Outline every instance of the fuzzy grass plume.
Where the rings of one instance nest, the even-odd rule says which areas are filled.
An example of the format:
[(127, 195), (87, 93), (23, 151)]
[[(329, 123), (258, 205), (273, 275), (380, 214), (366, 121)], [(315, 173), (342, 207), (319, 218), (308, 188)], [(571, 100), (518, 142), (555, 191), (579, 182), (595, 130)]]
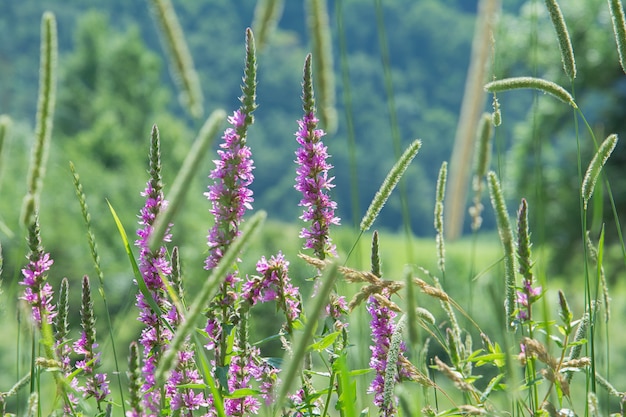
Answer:
[(589, 201), (592, 195), (598, 178), (604, 165), (615, 148), (618, 138), (616, 134), (610, 134), (600, 146), (589, 164), (582, 182), (581, 193), (583, 201), (583, 208), (586, 210)]
[(201, 116), (203, 112), (203, 96), (199, 78), (194, 66), (192, 57), (184, 37), (183, 31), (173, 6), (170, 0), (151, 0), (153, 14), (158, 24), (160, 36), (165, 49), (169, 52), (171, 74), (180, 91), (180, 99), (181, 103), (193, 117), (197, 118)]
[(578, 108), (571, 94), (562, 87), (551, 81), (539, 78), (531, 77), (514, 77), (512, 78), (507, 78), (490, 82), (485, 85), (485, 90), (492, 93), (501, 92), (517, 89), (535, 89), (551, 95), (576, 109)]
[(611, 16), (620, 63), (623, 71), (626, 73), (626, 18), (625, 18), (623, 6), (620, 0), (608, 0), (608, 3)]
[(564, 70), (567, 76), (572, 80), (576, 78), (576, 67), (571, 39), (561, 10), (556, 0), (545, 0), (546, 5), (548, 10), (557, 35)]
[(515, 259), (513, 235), (504, 199), (499, 180), (495, 172), (492, 171), (488, 173), (488, 184), (493, 208), (496, 214), (497, 225), (504, 252), (505, 295), (505, 312), (507, 327), (510, 330), (512, 321), (514, 319), (513, 314), (515, 310)]
[(45, 12), (42, 18), (41, 27), (41, 44), (39, 84), (39, 91), (35, 132), (35, 139), (31, 155), (27, 186), (27, 193), (24, 199), (21, 214), (21, 224), (26, 226), (32, 222), (32, 218), (39, 204), (39, 196), (43, 187), (53, 125), (57, 77), (57, 64), (58, 48), (56, 19), (53, 13)]
[(377, 192), (361, 222), (359, 227), (361, 231), (366, 231), (370, 228), (394, 189), (413, 159), (417, 154), (421, 146), (421, 140), (415, 140), (408, 147), (390, 171)]

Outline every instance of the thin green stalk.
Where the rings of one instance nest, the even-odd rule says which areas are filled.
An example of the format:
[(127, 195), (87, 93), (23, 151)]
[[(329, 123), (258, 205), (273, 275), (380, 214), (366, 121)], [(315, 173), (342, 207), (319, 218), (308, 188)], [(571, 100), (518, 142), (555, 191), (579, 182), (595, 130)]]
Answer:
[(87, 205), (86, 198), (78, 173), (77, 173), (74, 165), (70, 160), (69, 164), (73, 179), (75, 190), (79, 203), (81, 209), (81, 213), (87, 230), (88, 243), (95, 271), (99, 281), (99, 292), (104, 304), (106, 321), (114, 360), (119, 392), (120, 394), (123, 413), (126, 414), (124, 395), (124, 391), (122, 386), (121, 375), (117, 354), (114, 334), (113, 336), (114, 329), (111, 318), (110, 311), (106, 296), (104, 282), (104, 275), (100, 263), (100, 259), (94, 233), (91, 224), (91, 216)]
[(351, 206), (352, 210), (353, 226), (355, 230), (358, 230), (358, 220), (360, 212), (360, 205), (358, 181), (358, 174), (356, 154), (356, 144), (352, 103), (351, 87), (346, 40), (346, 35), (343, 20), (343, 10), (342, 6), (343, 0), (337, 0), (335, 13), (337, 17), (337, 24), (338, 34), (340, 63), (342, 80), (343, 104), (346, 123), (346, 135), (348, 144), (350, 179)]
[[(385, 89), (387, 99), (387, 103), (392, 140), (395, 158), (399, 158), (401, 154), (401, 136), (400, 132), (392, 78), (390, 57), (383, 12), (381, 0), (374, 0), (375, 6), (378, 36)], [(400, 187), (400, 196), (402, 215), (406, 244), (407, 259), (410, 261), (412, 257), (411, 222), (408, 201), (408, 195), (405, 182), (401, 180)]]

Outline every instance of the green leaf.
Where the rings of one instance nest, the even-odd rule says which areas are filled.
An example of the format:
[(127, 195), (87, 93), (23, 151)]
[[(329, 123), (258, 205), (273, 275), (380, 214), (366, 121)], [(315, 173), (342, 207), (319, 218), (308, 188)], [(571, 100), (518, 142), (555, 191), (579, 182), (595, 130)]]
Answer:
[(234, 399), (257, 395), (261, 392), (258, 390), (247, 388), (243, 388), (234, 391), (231, 393), (225, 396), (225, 398), (230, 398)]
[[(125, 249), (132, 267), (137, 284), (140, 291), (143, 294), (144, 298), (154, 313), (159, 317), (164, 317), (163, 313), (150, 292), (140, 271), (124, 228), (115, 210), (107, 199), (107, 203), (117, 227)], [(172, 330), (169, 324), (164, 320), (160, 320), (163, 322)]]
[(308, 350), (314, 350), (318, 352), (320, 352), (332, 345), (340, 334), (342, 333), (338, 331), (329, 334), (323, 338), (319, 341), (309, 346)]

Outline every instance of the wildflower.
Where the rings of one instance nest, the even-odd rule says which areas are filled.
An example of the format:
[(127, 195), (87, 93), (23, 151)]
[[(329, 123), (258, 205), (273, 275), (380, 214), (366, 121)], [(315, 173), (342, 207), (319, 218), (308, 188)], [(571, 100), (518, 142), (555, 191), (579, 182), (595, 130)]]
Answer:
[(94, 372), (100, 365), (100, 352), (96, 352), (98, 345), (96, 342), (96, 336), (95, 319), (93, 309), (93, 303), (91, 299), (91, 291), (88, 277), (84, 275), (82, 283), (81, 326), (83, 330), (80, 339), (73, 343), (73, 349), (76, 354), (83, 356), (83, 359), (76, 362), (76, 368), (81, 369), (86, 377), (86, 382), (84, 386), (77, 386), (77, 391), (82, 392), (84, 398), (95, 398), (98, 406), (98, 410), (101, 411), (101, 403), (105, 401), (110, 392), (106, 374)]
[[(283, 310), (289, 323), (293, 323), (299, 316), (301, 311), (300, 298), (298, 287), (294, 287), (291, 283), (288, 273), (289, 262), (285, 260), (284, 255), (280, 252), (275, 256), (273, 256), (268, 260), (263, 256), (256, 266), (257, 271), (261, 276), (250, 279), (243, 285), (242, 292), (242, 298), (250, 303), (251, 306), (261, 302), (277, 301), (279, 308)], [(291, 331), (290, 324), (287, 331)]]
[[(249, 28), (246, 32), (246, 56), (242, 89), (243, 94), (240, 98), (241, 106), (227, 120), (231, 126), (225, 130), (218, 154), (220, 158), (215, 161), (215, 169), (211, 171), (209, 178), (214, 180), (205, 195), (211, 203), (210, 211), (214, 218), (214, 224), (207, 235), (209, 254), (205, 262), (205, 269), (211, 270), (217, 265), (232, 242), (240, 233), (239, 228), (246, 210), (252, 209), (253, 193), (249, 188), (254, 178), (252, 171), (254, 167), (250, 149), (246, 144), (248, 127), (253, 123), (252, 113), (256, 107), (256, 60), (254, 40), (252, 32)], [(207, 349), (215, 349), (217, 367), (224, 366), (226, 359), (226, 335), (223, 329), (232, 325), (238, 299), (237, 285), (241, 280), (235, 270), (226, 276), (215, 299), (211, 302), (210, 313), (205, 330), (208, 336)]]
[(32, 312), (32, 319), (40, 326), (44, 316), (47, 323), (52, 324), (57, 313), (53, 303), (53, 291), (51, 285), (46, 281), (47, 277), (46, 273), (50, 268), (53, 263), (49, 253), (45, 253), (41, 245), (41, 241), (38, 216), (35, 216), (34, 220), (29, 229), (28, 241), (30, 252), (28, 256), (28, 265), (21, 271), (24, 278), (19, 284), (26, 286), (23, 296), (19, 298), (24, 300), (31, 306)]
[[(390, 347), (390, 341), (395, 329), (395, 325), (393, 321), (397, 314), (390, 309), (381, 305), (379, 301), (374, 297), (370, 297), (367, 304), (367, 310), (372, 317), (371, 323), (372, 338), (373, 344), (369, 347), (372, 353), (369, 365), (375, 370), (376, 374), (369, 387), (367, 393), (374, 393), (374, 402), (381, 410), (381, 415), (388, 416), (393, 415), (395, 406), (393, 402), (389, 402), (384, 408), (384, 397), (385, 377), (387, 365), (387, 358)], [(405, 376), (406, 372), (401, 365), (406, 347), (401, 342), (398, 358), (398, 366), (397, 381), (401, 376)]]
[(318, 258), (324, 259), (327, 254), (336, 255), (336, 249), (329, 236), (329, 228), (331, 224), (339, 225), (340, 219), (333, 214), (337, 204), (329, 197), (328, 190), (334, 187), (333, 181), (335, 177), (329, 177), (327, 172), (334, 167), (327, 162), (328, 157), (327, 148), (322, 141), (325, 131), (316, 128), (319, 121), (315, 116), (315, 106), (311, 76), (311, 57), (309, 53), (305, 62), (303, 88), (303, 103), (304, 117), (298, 121), (299, 128), (296, 134), (296, 139), (300, 146), (296, 152), (297, 173), (295, 189), (301, 192), (303, 197), (298, 205), (305, 208), (301, 217), (303, 221), (311, 223), (310, 227), (301, 229), (300, 237), (306, 239), (304, 248), (312, 249)]
[[(145, 326), (141, 333), (139, 341), (143, 347), (143, 354), (144, 358), (142, 370), (143, 376), (144, 408), (158, 414), (161, 401), (161, 392), (155, 386), (154, 372), (162, 349), (166, 346), (173, 336), (171, 330), (162, 323), (163, 319), (171, 321), (173, 307), (167, 297), (166, 289), (161, 277), (170, 276), (172, 270), (166, 255), (166, 249), (163, 245), (154, 251), (149, 248), (149, 241), (157, 215), (168, 206), (164, 197), (162, 189), (160, 151), (160, 142), (158, 128), (154, 126), (152, 132), (150, 155), (150, 178), (142, 195), (146, 200), (140, 212), (139, 221), (140, 227), (137, 232), (138, 239), (134, 243), (140, 248), (139, 265), (141, 276), (148, 290), (149, 295), (160, 311), (153, 311), (153, 307), (142, 292), (138, 292), (136, 297), (139, 310), (139, 319)], [(163, 242), (170, 242), (171, 236), (168, 230), (163, 238)], [(158, 314), (164, 314), (162, 318)]]

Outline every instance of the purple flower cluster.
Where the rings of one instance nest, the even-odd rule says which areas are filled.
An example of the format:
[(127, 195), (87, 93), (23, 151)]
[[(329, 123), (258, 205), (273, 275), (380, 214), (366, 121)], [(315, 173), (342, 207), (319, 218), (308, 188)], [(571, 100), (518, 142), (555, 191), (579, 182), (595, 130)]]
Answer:
[(50, 284), (46, 280), (46, 273), (50, 268), (53, 263), (49, 253), (38, 252), (40, 253), (31, 253), (28, 265), (22, 270), (23, 280), (19, 283), (25, 286), (24, 295), (20, 298), (26, 301), (32, 307), (32, 319), (40, 326), (42, 318), (45, 315), (47, 323), (52, 324), (56, 313), (53, 301), (53, 290)]
[(100, 352), (94, 353), (98, 346), (95, 342), (90, 345), (88, 336), (86, 331), (82, 331), (80, 339), (73, 343), (73, 348), (75, 353), (84, 356), (82, 360), (77, 361), (75, 365), (77, 369), (82, 369), (87, 378), (85, 386), (75, 386), (76, 390), (83, 393), (84, 398), (95, 398), (100, 403), (106, 399), (110, 392), (106, 374), (100, 373), (95, 373), (94, 370), (100, 366)]
[(523, 287), (522, 291), (518, 290), (516, 293), (516, 301), (518, 305), (518, 314), (517, 318), (522, 322), (529, 320), (531, 316), (531, 306), (540, 296), (542, 292), (542, 286), (532, 287), (532, 282), (528, 280), (524, 280)]
[(256, 266), (256, 270), (261, 275), (248, 280), (243, 286), (242, 291), (242, 298), (250, 303), (251, 306), (261, 302), (277, 301), (278, 305), (285, 313), (288, 323), (291, 323), (297, 319), (301, 313), (300, 296), (298, 288), (293, 286), (288, 275), (289, 262), (285, 260), (284, 255), (280, 252), (275, 256), (273, 256), (268, 260), (263, 256)]
[[(239, 228), (246, 210), (252, 209), (251, 204), (254, 200), (252, 196), (252, 190), (248, 188), (253, 181), (254, 177), (252, 171), (254, 167), (250, 149), (246, 144), (245, 135), (247, 127), (245, 113), (240, 109), (227, 118), (232, 127), (226, 129), (222, 138), (223, 142), (218, 150), (219, 160), (214, 160), (215, 168), (211, 173), (209, 177), (215, 181), (209, 187), (205, 195), (212, 204), (210, 211), (214, 217), (214, 224), (208, 235), (209, 254), (205, 262), (205, 269), (210, 270), (216, 266), (233, 240), (240, 234)], [(235, 271), (228, 274), (222, 283), (219, 293), (214, 301), (215, 305), (225, 308), (235, 305), (238, 295), (235, 287), (241, 280)], [(205, 330), (208, 335), (208, 342), (205, 347), (210, 350), (218, 347), (223, 337), (223, 323), (216, 317), (209, 317)]]
[(300, 218), (306, 222), (311, 222), (310, 227), (301, 229), (300, 237), (306, 239), (304, 248), (313, 249), (317, 257), (323, 259), (327, 254), (336, 255), (336, 249), (329, 236), (329, 228), (331, 224), (339, 225), (340, 219), (333, 214), (336, 207), (336, 202), (332, 201), (328, 193), (330, 189), (334, 187), (332, 183), (334, 177), (328, 177), (328, 171), (334, 167), (327, 162), (328, 157), (327, 148), (321, 139), (326, 133), (322, 130), (317, 128), (318, 121), (313, 112), (304, 115), (303, 119), (298, 121), (299, 129), (296, 135), (296, 139), (300, 146), (296, 152), (297, 173), (295, 189), (303, 193), (299, 205), (305, 208)]
[[(158, 179), (153, 178), (147, 182), (146, 190), (140, 194), (147, 199), (140, 213), (139, 227), (137, 234), (139, 238), (134, 243), (140, 248), (139, 267), (142, 276), (150, 295), (165, 315), (166, 320), (171, 320), (172, 306), (166, 296), (166, 290), (160, 275), (167, 276), (171, 275), (171, 267), (166, 257), (166, 250), (163, 246), (153, 252), (149, 247), (148, 243), (153, 229), (153, 225), (158, 213), (167, 207), (167, 202), (164, 198)], [(136, 305), (139, 309), (139, 319), (145, 326), (141, 333), (139, 340), (143, 348), (144, 360), (142, 370), (144, 381), (142, 391), (146, 393), (144, 397), (144, 408), (158, 414), (161, 400), (160, 390), (154, 388), (156, 383), (154, 375), (160, 353), (172, 338), (172, 332), (162, 323), (158, 313), (154, 311), (142, 292), (138, 292)], [(171, 237), (169, 233), (162, 239), (166, 242), (170, 241)]]
[[(376, 375), (372, 381), (368, 389), (368, 393), (374, 393), (374, 402), (381, 410), (381, 415), (386, 416), (394, 415), (394, 403), (390, 402), (387, 408), (383, 408), (385, 378), (385, 374), (387, 365), (387, 357), (390, 346), (391, 337), (395, 329), (395, 324), (393, 320), (396, 316), (395, 312), (386, 307), (382, 306), (376, 298), (370, 297), (367, 303), (367, 310), (373, 319), (371, 320), (372, 338), (373, 344), (369, 347), (372, 353), (369, 365), (376, 371)], [(398, 373), (397, 380), (406, 373), (398, 360)], [(400, 355), (402, 355), (406, 348), (403, 343), (400, 346)]]
[(253, 202), (252, 191), (248, 187), (253, 181), (254, 177), (252, 172), (254, 168), (250, 148), (245, 143), (244, 133), (246, 116), (241, 110), (236, 110), (232, 116), (228, 117), (228, 121), (233, 127), (225, 130), (222, 143), (218, 152), (220, 159), (214, 161), (216, 168), (211, 171), (210, 178), (214, 180), (213, 184), (208, 187), (209, 191), (204, 194), (212, 204), (210, 211), (214, 216), (215, 222), (208, 235), (209, 255), (205, 262), (205, 269), (210, 270), (215, 267), (234, 238), (239, 235), (239, 227), (246, 210), (252, 209), (251, 203)]

